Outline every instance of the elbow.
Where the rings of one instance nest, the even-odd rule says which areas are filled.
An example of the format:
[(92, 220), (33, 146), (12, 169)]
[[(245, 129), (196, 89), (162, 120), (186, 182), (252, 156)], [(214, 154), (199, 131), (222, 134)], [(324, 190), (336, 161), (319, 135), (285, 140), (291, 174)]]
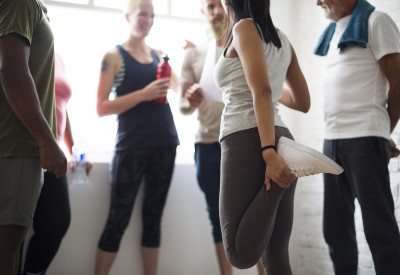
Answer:
[(307, 113), (310, 109), (311, 105), (311, 101), (310, 96), (308, 91), (307, 89), (307, 93), (305, 93), (302, 99), (299, 103), (298, 106), (298, 110), (304, 113)]
[(271, 100), (272, 100), (272, 91), (271, 87), (267, 86), (269, 87), (265, 87), (263, 90), (263, 93), (262, 94)]
[(106, 111), (105, 111), (103, 106), (101, 104), (97, 104), (96, 107), (96, 111), (98, 116), (101, 117), (105, 116), (106, 115)]
[(301, 112), (306, 113), (310, 110), (311, 104), (309, 99), (308, 102), (304, 104), (303, 105), (301, 109), (300, 110)]

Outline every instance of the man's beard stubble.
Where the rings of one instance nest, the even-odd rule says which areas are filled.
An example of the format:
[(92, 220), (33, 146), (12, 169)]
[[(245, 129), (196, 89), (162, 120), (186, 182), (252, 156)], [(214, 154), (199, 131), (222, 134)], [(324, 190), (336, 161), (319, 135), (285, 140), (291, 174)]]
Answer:
[(215, 20), (215, 16), (213, 19), (209, 20), (210, 29), (215, 38), (218, 39), (222, 37), (224, 29), (224, 21), (219, 21)]

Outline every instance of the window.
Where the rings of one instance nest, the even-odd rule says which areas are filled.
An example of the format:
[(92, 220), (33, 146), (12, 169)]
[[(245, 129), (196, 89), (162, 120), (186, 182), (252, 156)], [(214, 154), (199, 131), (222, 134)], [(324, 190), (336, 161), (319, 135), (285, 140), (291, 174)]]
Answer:
[[(79, 4), (87, 4), (85, 5), (89, 4), (89, 1), (91, 0), (58, 0), (53, 2), (62, 2), (66, 3)], [(46, 3), (48, 2), (52, 2), (50, 1), (45, 1)]]
[[(66, 1), (47, 1), (49, 15), (55, 39), (55, 49), (62, 57), (66, 67), (67, 76), (72, 89), (72, 96), (68, 106), (68, 110), (75, 141), (82, 141), (88, 146), (88, 158), (92, 161), (110, 161), (112, 154), (117, 127), (116, 116), (98, 118), (95, 107), (98, 79), (103, 55), (114, 46), (125, 41), (128, 35), (128, 26), (122, 13), (121, 9), (115, 9), (123, 4), (124, 0), (94, 0), (94, 5), (80, 5), (61, 3)], [(198, 44), (206, 38), (207, 25), (203, 19), (185, 18), (177, 6), (186, 1), (176, 0), (153, 0), (154, 6), (159, 5), (161, 14), (157, 13), (152, 31), (146, 41), (153, 48), (160, 49), (169, 55), (172, 68), (179, 75), (184, 51), (182, 47), (186, 38)], [(171, 90), (168, 96), (181, 143), (178, 149), (177, 162), (193, 162), (193, 145), (196, 126), (196, 116), (184, 116), (180, 114), (177, 106), (178, 96)], [(167, 15), (167, 10), (174, 10), (183, 17)], [(67, 2), (82, 4), (88, 1), (74, 0)], [(195, 10), (201, 17), (200, 7)], [(182, 9), (187, 9), (188, 5), (182, 5)], [(172, 3), (172, 5), (166, 5), (162, 3)]]
[(94, 4), (95, 6), (111, 8), (118, 9), (124, 8), (123, 7), (126, 1), (122, 0), (94, 0)]
[[(123, 9), (127, 1), (125, 0), (94, 0), (94, 6), (99, 7), (103, 7), (117, 9)], [(169, 4), (168, 0), (153, 0), (154, 9), (157, 14), (167, 15), (168, 14)], [(77, 0), (80, 1), (85, 1), (83, 0)]]
[[(200, 0), (171, 0), (171, 15), (174, 16), (183, 17), (194, 18), (198, 18), (202, 19), (204, 17), (203, 16), (200, 11), (201, 7), (200, 2)], [(162, 1), (164, 0), (160, 0), (158, 1)]]

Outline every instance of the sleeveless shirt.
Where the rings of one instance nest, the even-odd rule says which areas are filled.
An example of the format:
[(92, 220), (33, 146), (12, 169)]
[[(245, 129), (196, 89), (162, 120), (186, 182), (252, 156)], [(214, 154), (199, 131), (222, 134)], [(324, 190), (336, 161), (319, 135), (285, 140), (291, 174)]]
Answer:
[[(246, 80), (242, 64), (239, 57), (231, 58), (226, 58), (224, 52), (217, 63), (215, 69), (215, 75), (216, 83), (222, 93), (225, 106), (222, 115), (220, 135), (220, 140), (226, 136), (235, 132), (252, 128), (257, 127), (257, 123), (254, 111), (252, 91), (251, 93)], [(280, 117), (276, 102), (281, 98), (283, 85), (292, 56), (290, 43), (286, 36), (283, 32), (278, 30), (277, 32), (281, 41), (282, 47), (278, 48), (271, 43), (266, 43), (263, 39), (264, 56), (260, 57), (265, 59), (267, 66), (268, 75), (272, 91), (272, 100), (274, 111), (274, 122), (275, 126), (286, 127)]]
[[(118, 124), (118, 128), (116, 142), (116, 150), (119, 151), (136, 149), (153, 148), (167, 146), (175, 146), (179, 145), (179, 140), (169, 104), (157, 103), (153, 100), (140, 103), (132, 108), (117, 116)], [(140, 90), (156, 79), (157, 67), (160, 60), (152, 48), (151, 51), (153, 58), (153, 62), (146, 64), (140, 63), (127, 52), (121, 45), (117, 45), (122, 58), (122, 65), (114, 83), (113, 92), (118, 97)]]

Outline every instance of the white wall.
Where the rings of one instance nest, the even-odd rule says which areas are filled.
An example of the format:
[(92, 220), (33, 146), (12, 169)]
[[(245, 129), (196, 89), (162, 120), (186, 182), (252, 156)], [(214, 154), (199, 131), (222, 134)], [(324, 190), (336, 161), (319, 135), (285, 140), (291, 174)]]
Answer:
[[(211, 226), (209, 222), (204, 198), (196, 183), (194, 165), (177, 164), (175, 169), (172, 183), (164, 213), (162, 232), (162, 243), (160, 251), (159, 275), (218, 275), (219, 271), (214, 249), (211, 233)], [(89, 183), (81, 185), (70, 185), (70, 197), (72, 212), (72, 218), (71, 225), (64, 239), (60, 249), (50, 267), (47, 274), (52, 275), (86, 275), (93, 274), (95, 255), (97, 244), (105, 223), (108, 212), (109, 202), (109, 176), (107, 163), (95, 163)], [(140, 239), (141, 225), (140, 212), (142, 199), (140, 193), (136, 202), (133, 215), (122, 241), (119, 253), (110, 274), (115, 275), (138, 275), (143, 274), (142, 269), (140, 251)], [(235, 270), (235, 275), (256, 275), (257, 271), (253, 268), (246, 270)], [(72, 180), (72, 175), (68, 174), (70, 181)]]
[[(195, 180), (195, 169), (193, 165), (177, 164), (163, 220), (163, 236), (160, 259), (160, 275), (210, 275), (219, 274), (211, 236), (211, 229), (208, 219), (204, 200)], [(316, 1), (302, 0), (272, 0), (272, 15), (277, 27), (281, 29), (287, 34), (295, 49), (309, 86), (312, 99), (312, 106), (309, 113), (304, 115), (282, 108), (283, 117), (297, 140), (321, 151), (323, 138), (322, 94), (321, 89), (323, 77), (323, 58), (314, 56), (312, 52), (320, 34), (328, 22), (323, 16), (322, 10), (315, 5)], [(109, 204), (108, 179), (108, 165), (104, 163), (95, 163), (90, 185), (71, 186), (70, 190), (72, 209), (72, 222), (60, 250), (50, 268), (48, 274), (53, 275), (73, 274), (78, 275), (92, 274), (97, 243), (105, 222)], [(322, 234), (322, 206), (323, 192), (322, 175), (299, 179), (295, 200), (295, 221), (290, 245), (293, 270), (294, 275), (327, 275), (333, 274), (331, 262)], [(122, 242), (120, 253), (112, 270), (112, 274), (120, 275), (131, 274), (141, 274), (139, 247), (140, 239), (140, 197), (137, 202), (132, 220)], [(374, 274), (371, 256), (364, 237), (359, 209), (357, 209), (356, 217), (360, 256), (360, 275), (370, 275)], [(378, 9), (388, 12), (400, 27), (400, 0), (370, 0)], [(393, 171), (399, 167), (398, 160), (392, 160), (390, 165), (392, 172), (392, 188), (396, 210), (396, 217), (400, 222), (400, 173)], [(235, 274), (245, 275), (256, 274), (255, 269), (240, 271), (236, 269)], [(399, 139), (400, 131), (398, 126), (394, 139)]]

